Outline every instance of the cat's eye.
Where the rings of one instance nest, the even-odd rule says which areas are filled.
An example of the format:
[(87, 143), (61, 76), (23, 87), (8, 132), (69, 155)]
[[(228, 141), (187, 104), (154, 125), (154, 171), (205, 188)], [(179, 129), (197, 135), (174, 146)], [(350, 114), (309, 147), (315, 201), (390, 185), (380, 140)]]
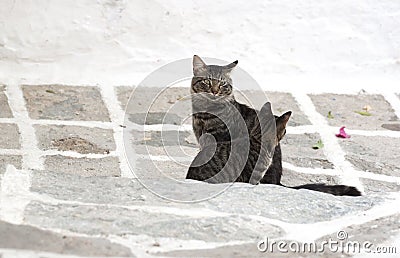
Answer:
[(228, 83), (224, 82), (223, 84), (220, 84), (220, 88), (224, 90), (228, 90), (230, 85)]
[(207, 86), (211, 86), (211, 82), (208, 80), (204, 80), (203, 79), (202, 84)]
[(211, 85), (210, 80), (204, 80), (203, 82), (208, 85), (210, 85), (210, 83)]

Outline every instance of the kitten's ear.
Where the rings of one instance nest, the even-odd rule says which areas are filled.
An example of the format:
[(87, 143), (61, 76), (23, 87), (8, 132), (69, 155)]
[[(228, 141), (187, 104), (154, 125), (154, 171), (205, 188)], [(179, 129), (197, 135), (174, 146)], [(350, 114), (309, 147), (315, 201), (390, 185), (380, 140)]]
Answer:
[(229, 70), (229, 71), (233, 69), (238, 64), (238, 60), (235, 61), (225, 66), (225, 68)]
[(286, 133), (286, 126), (290, 117), (292, 113), (293, 112), (289, 111), (287, 112), (281, 116), (276, 118), (276, 128), (278, 141), (279, 141), (283, 138)]
[(193, 57), (193, 74), (196, 76), (201, 76), (205, 74), (207, 67), (207, 65), (205, 63), (199, 56), (195, 55)]

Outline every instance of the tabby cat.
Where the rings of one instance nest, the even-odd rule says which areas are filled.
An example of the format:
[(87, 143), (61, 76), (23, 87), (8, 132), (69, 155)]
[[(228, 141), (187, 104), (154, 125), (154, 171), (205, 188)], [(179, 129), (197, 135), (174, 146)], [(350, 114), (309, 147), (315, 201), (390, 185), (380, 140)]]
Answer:
[[(193, 76), (191, 84), (193, 119), (193, 130), (201, 149), (189, 168), (186, 178), (214, 183), (241, 182), (256, 184), (275, 184), (284, 186), (280, 183), (282, 172), (282, 156), (279, 142), (286, 133), (286, 125), (291, 115), (290, 111), (278, 117), (272, 114), (270, 103), (267, 103), (258, 111), (236, 101), (233, 95), (232, 79), (229, 74), (239, 61), (236, 61), (224, 66), (212, 65), (206, 65), (201, 58), (195, 55), (193, 59)], [(338, 195), (358, 196), (362, 194), (354, 187), (342, 185), (308, 184), (290, 188), (297, 189), (308, 189)]]

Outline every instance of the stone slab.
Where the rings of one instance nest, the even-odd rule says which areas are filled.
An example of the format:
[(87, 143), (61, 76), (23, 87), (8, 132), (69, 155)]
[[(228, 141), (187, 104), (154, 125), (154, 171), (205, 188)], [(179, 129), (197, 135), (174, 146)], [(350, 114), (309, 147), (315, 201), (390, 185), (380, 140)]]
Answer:
[(13, 117), (13, 116), (12, 112), (8, 103), (8, 99), (5, 93), (6, 87), (7, 86), (1, 85), (0, 86), (0, 118), (9, 118)]
[(363, 171), (367, 171), (382, 174), (396, 176), (400, 176), (400, 162), (399, 164), (400, 156), (399, 150), (400, 142), (400, 138), (384, 137), (378, 136), (374, 137), (366, 136), (353, 135), (348, 139), (343, 139), (339, 141), (339, 143), (346, 153), (346, 159), (350, 162), (357, 168)]
[(194, 133), (185, 131), (148, 131), (144, 132), (140, 131), (132, 130), (131, 134), (133, 143), (137, 145), (146, 145), (158, 147), (165, 146), (179, 146), (198, 147), (198, 145), (192, 142), (189, 138)]
[[(193, 257), (197, 256), (202, 257), (232, 257), (236, 258), (249, 257), (273, 257), (271, 258), (292, 257), (302, 258), (313, 257), (336, 258), (352, 257), (352, 255), (343, 254), (340, 252), (333, 253), (329, 252), (318, 253), (310, 252), (293, 252), (289, 250), (286, 252), (279, 252), (276, 244), (273, 252), (268, 251), (264, 252), (259, 251), (257, 247), (258, 242), (253, 243), (232, 245), (209, 249), (195, 249), (179, 250), (175, 251), (154, 253), (153, 255), (158, 255), (162, 257)], [(275, 242), (283, 241), (287, 243), (294, 242), (289, 240), (280, 239)], [(298, 244), (301, 246), (301, 243)], [(288, 249), (288, 246), (285, 247)]]
[[(185, 187), (177, 188), (174, 183), (164, 179), (139, 180), (134, 179), (130, 180), (122, 178), (87, 178), (75, 175), (41, 171), (37, 171), (33, 174), (31, 191), (46, 194), (57, 199), (103, 204), (152, 206), (169, 207), (176, 207), (184, 209), (205, 208), (215, 211), (236, 214), (261, 216), (293, 223), (311, 223), (328, 220), (367, 210), (383, 201), (383, 197), (379, 194), (370, 195), (359, 197), (342, 197), (306, 190), (295, 190), (273, 185), (260, 185), (254, 186), (242, 183), (228, 184), (221, 184), (226, 188), (221, 190), (221, 185), (216, 185), (204, 183), (193, 183), (190, 179)], [(187, 204), (165, 199), (158, 196), (172, 196), (176, 200), (186, 200), (188, 196), (208, 196), (209, 200)], [(155, 191), (158, 195), (153, 194), (150, 190)], [(219, 195), (211, 197), (217, 193)]]
[(240, 102), (248, 105), (258, 110), (268, 101), (271, 101), (272, 110), (275, 115), (281, 115), (288, 111), (292, 111), (292, 115), (289, 121), (288, 125), (291, 126), (309, 125), (311, 124), (307, 117), (300, 109), (298, 104), (294, 98), (290, 93), (272, 92), (253, 91), (249, 90), (245, 90), (240, 92), (236, 92), (235, 95), (236, 99)]
[(5, 249), (30, 250), (44, 252), (49, 252), (67, 255), (89, 256), (102, 257), (109, 256), (128, 257), (132, 257), (134, 256), (128, 248), (111, 242), (107, 239), (94, 237), (76, 237), (68, 236), (50, 231), (27, 225), (14, 225), (0, 220), (0, 247)]
[(93, 158), (75, 158), (58, 155), (53, 155), (51, 156), (47, 156), (45, 160), (45, 168), (52, 171), (79, 175), (84, 176), (120, 176), (119, 161), (117, 157)]
[(22, 156), (18, 155), (0, 155), (0, 174), (4, 173), (6, 169), (7, 165), (9, 165), (9, 164), (14, 166), (18, 169), (21, 169), (22, 167)]
[(20, 136), (18, 128), (16, 124), (4, 123), (0, 123), (0, 148), (3, 149), (17, 149), (21, 148), (20, 141)]
[(133, 91), (136, 87), (137, 86), (118, 86), (116, 87), (115, 88), (115, 93), (116, 91), (117, 98), (122, 109), (125, 111), (127, 104)]
[(145, 125), (164, 124), (181, 125), (187, 123), (191, 123), (191, 117), (189, 117), (184, 122), (184, 118), (172, 113), (164, 112), (150, 112), (150, 111), (147, 113), (140, 113), (128, 114), (128, 120), (136, 124)]
[(30, 223), (45, 228), (54, 228), (67, 229), (74, 232), (92, 235), (107, 235), (111, 234), (116, 235), (146, 235), (152, 237), (166, 237), (187, 240), (198, 240), (214, 242), (239, 241), (250, 240), (259, 238), (262, 232), (268, 232), (274, 237), (278, 237), (282, 232), (278, 227), (241, 216), (234, 215), (230, 216), (205, 218), (193, 218), (183, 215), (168, 214), (162, 212), (150, 212), (136, 208), (132, 209), (114, 207), (110, 209), (106, 206), (90, 206), (69, 205), (65, 204), (59, 205), (54, 205), (37, 202), (31, 202), (27, 207), (25, 211), (25, 220)]
[[(283, 187), (272, 185), (260, 185), (249, 191), (243, 192), (239, 195), (233, 192), (239, 190), (233, 187), (228, 191), (224, 192), (224, 196), (219, 196), (210, 200), (202, 205), (209, 207), (217, 206), (220, 211), (231, 212), (237, 212), (238, 207), (242, 211), (247, 210), (246, 213), (251, 214), (257, 214), (261, 216), (291, 223), (311, 223), (329, 220), (369, 209), (379, 203), (380, 197), (370, 195), (355, 198), (349, 197), (338, 197), (318, 192), (307, 190), (295, 190)], [(241, 204), (241, 206), (235, 206), (230, 202), (226, 202), (227, 198), (229, 200), (235, 200), (234, 204)]]
[(152, 155), (154, 156), (158, 156), (162, 155), (176, 157), (185, 157), (192, 160), (199, 150), (197, 142), (192, 132), (184, 131), (147, 131), (147, 132), (132, 130), (130, 139), (132, 139), (131, 143), (134, 150), (137, 154), (148, 156)]
[(149, 192), (139, 181), (119, 178), (115, 177), (88, 177), (60, 172), (50, 171), (34, 171), (32, 175), (30, 191), (50, 196), (57, 199), (64, 200), (73, 200), (82, 202), (104, 204), (131, 205), (142, 205), (146, 201), (149, 203), (154, 203), (158, 198), (157, 196), (149, 194)]
[(121, 106), (129, 116), (129, 121), (139, 124), (161, 124), (165, 123), (178, 125), (183, 124), (191, 124), (191, 107), (190, 92), (189, 88), (147, 88), (141, 87), (117, 87), (117, 93)]
[[(318, 95), (310, 95), (311, 98), (318, 112), (327, 119), (328, 123), (333, 126), (345, 126), (350, 129), (371, 130), (385, 130), (381, 125), (388, 124), (399, 124), (399, 120), (390, 104), (386, 101), (382, 95), (361, 94), (355, 95), (333, 94), (320, 94)], [(356, 113), (353, 111), (363, 111), (363, 109), (367, 105), (372, 108), (369, 112), (372, 116), (364, 116)], [(327, 117), (329, 110), (335, 118), (329, 120)]]
[(61, 151), (73, 151), (84, 154), (92, 153), (99, 154), (104, 154), (109, 152), (115, 150), (116, 146), (114, 140), (113, 131), (107, 129), (83, 127), (79, 126), (51, 125), (34, 125), (38, 142), (38, 147), (43, 150), (57, 149)]
[(331, 185), (340, 184), (340, 180), (339, 178), (335, 176), (310, 174), (300, 173), (287, 169), (283, 168), (283, 174), (281, 179), (281, 183), (286, 186), (296, 186), (313, 183), (323, 183)]
[(149, 155), (156, 156), (162, 156), (171, 157), (171, 159), (178, 158), (187, 158), (191, 160), (189, 161), (193, 160), (199, 151), (199, 150), (200, 149), (186, 146), (165, 146), (161, 147), (146, 145), (134, 145), (133, 147), (135, 151), (135, 153), (139, 155), (143, 155), (147, 157), (149, 157)]
[[(373, 245), (370, 247), (372, 256), (381, 257), (378, 255), (382, 255), (382, 257), (387, 257), (391, 254), (375, 253), (378, 246), (384, 247), (395, 247), (398, 254), (400, 246), (394, 246), (393, 243), (395, 241), (395, 237), (400, 234), (400, 213), (389, 216), (386, 216), (366, 223), (357, 225), (357, 224), (341, 229), (346, 232), (347, 238), (341, 242), (347, 243), (351, 241), (360, 243), (361, 245), (367, 241)], [(319, 242), (329, 239), (337, 240), (337, 231), (335, 233), (325, 236), (316, 241)], [(351, 247), (350, 252), (345, 252), (353, 256), (353, 250)]]
[(31, 118), (36, 119), (68, 120), (91, 121), (110, 121), (109, 113), (103, 101), (98, 87), (84, 86), (45, 85), (33, 86), (24, 85), (22, 88), (28, 111)]
[(148, 159), (137, 159), (135, 165), (134, 174), (137, 178), (142, 179), (159, 179), (167, 177), (168, 178), (178, 179), (182, 180), (185, 179), (187, 172), (191, 162), (189, 161), (186, 162), (184, 161), (173, 160), (173, 157), (169, 157), (172, 159), (169, 161), (155, 161)]
[(282, 161), (287, 162), (300, 167), (323, 168), (333, 168), (333, 164), (329, 161), (327, 159), (322, 149), (313, 149), (312, 147), (317, 141), (321, 139), (319, 135), (315, 133), (313, 134), (307, 133), (305, 134), (289, 134), (285, 135), (281, 142), (282, 157)]
[[(162, 257), (208, 257), (213, 258), (215, 257), (219, 258), (226, 257), (237, 258), (250, 257), (254, 258), (277, 257), (294, 257), (292, 253), (268, 253), (260, 252), (257, 247), (258, 241), (254, 241), (253, 243), (240, 244), (230, 245), (219, 247), (214, 248), (196, 249), (188, 249), (165, 252), (161, 252), (153, 253), (151, 254)], [(302, 255), (296, 254), (296, 258), (309, 257), (306, 255)]]
[(375, 180), (364, 178), (360, 178), (360, 180), (364, 186), (364, 190), (366, 194), (382, 193), (399, 192), (400, 190), (400, 184)]

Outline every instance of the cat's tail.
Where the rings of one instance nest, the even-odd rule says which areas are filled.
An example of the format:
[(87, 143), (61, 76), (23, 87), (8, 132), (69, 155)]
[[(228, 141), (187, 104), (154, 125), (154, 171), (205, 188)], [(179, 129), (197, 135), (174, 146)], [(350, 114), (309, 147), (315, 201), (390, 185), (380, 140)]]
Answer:
[(363, 195), (361, 193), (356, 187), (343, 185), (336, 185), (316, 184), (304, 184), (306, 185), (302, 185), (293, 187), (289, 187), (287, 188), (298, 189), (306, 189), (321, 192), (327, 193), (338, 196), (359, 196)]

